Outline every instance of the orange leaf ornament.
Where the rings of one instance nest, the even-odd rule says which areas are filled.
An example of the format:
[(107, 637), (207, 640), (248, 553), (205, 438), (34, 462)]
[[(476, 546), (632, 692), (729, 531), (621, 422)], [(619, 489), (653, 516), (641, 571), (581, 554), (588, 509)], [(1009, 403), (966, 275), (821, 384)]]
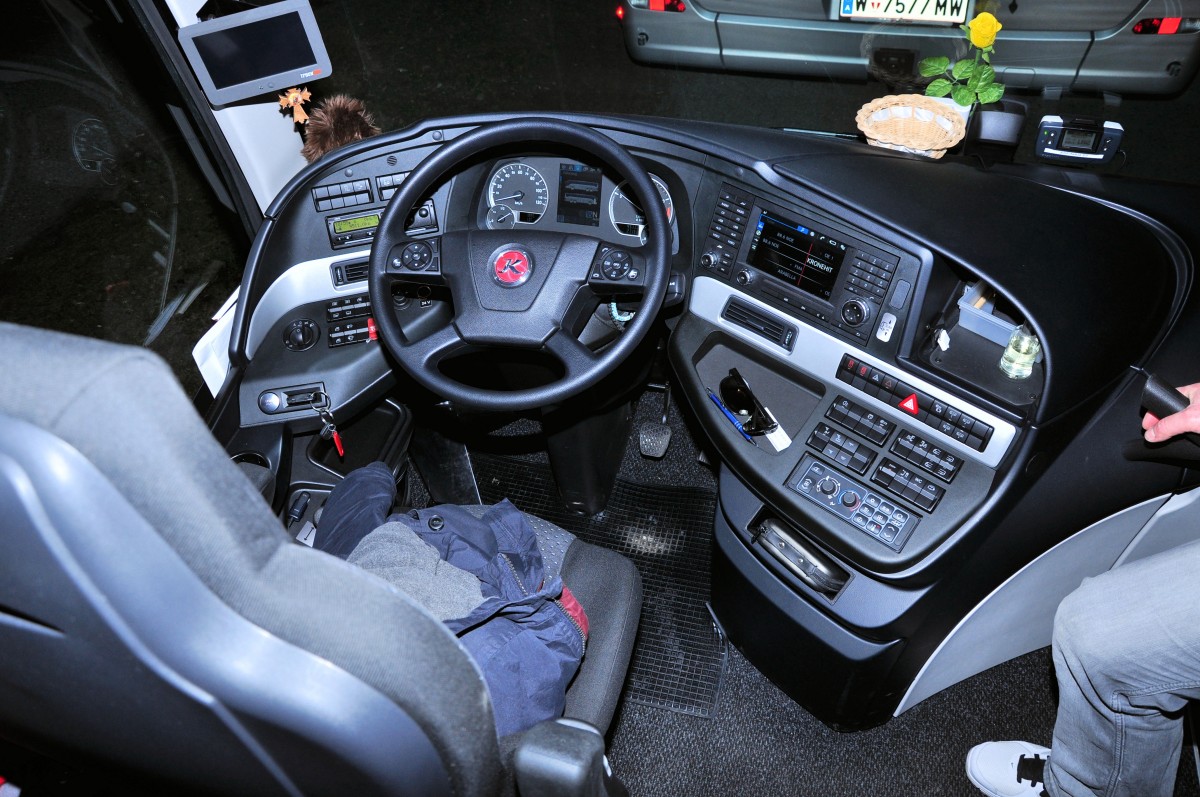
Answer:
[(309, 101), (311, 94), (307, 89), (292, 88), (287, 90), (285, 94), (279, 95), (279, 103), (282, 108), (290, 108), (292, 112), (293, 122), (303, 124), (307, 122), (309, 117), (303, 108), (303, 104)]

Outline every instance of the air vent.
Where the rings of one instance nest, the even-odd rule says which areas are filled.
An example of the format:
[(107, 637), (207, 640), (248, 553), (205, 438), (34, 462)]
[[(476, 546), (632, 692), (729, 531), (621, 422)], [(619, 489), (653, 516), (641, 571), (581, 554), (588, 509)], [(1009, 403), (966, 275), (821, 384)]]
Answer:
[(765, 313), (750, 305), (735, 299), (730, 299), (722, 312), (722, 318), (740, 327), (747, 329), (788, 350), (792, 350), (797, 332), (795, 327)]
[(369, 265), (368, 261), (358, 261), (360, 262), (342, 263), (335, 264), (332, 268), (333, 279), (335, 286), (341, 286), (366, 280), (369, 272)]

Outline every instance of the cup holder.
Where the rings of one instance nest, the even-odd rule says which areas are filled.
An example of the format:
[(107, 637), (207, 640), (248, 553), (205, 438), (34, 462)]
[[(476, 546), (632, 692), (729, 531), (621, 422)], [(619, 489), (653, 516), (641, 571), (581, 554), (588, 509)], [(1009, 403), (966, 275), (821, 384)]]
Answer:
[(269, 461), (265, 456), (258, 452), (249, 451), (236, 454), (231, 457), (251, 483), (259, 490), (268, 503), (272, 502), (274, 497), (276, 478)]

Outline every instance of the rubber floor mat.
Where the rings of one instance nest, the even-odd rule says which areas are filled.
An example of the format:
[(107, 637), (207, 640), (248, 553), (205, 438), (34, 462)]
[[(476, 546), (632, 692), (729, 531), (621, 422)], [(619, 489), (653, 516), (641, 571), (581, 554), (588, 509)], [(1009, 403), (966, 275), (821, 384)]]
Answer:
[(642, 577), (644, 596), (640, 626), (631, 663), (626, 695), (628, 700), (707, 718), (714, 715), (725, 659), (725, 643), (715, 629), (708, 607), (712, 532), (717, 496), (703, 489), (634, 484), (619, 479), (605, 511), (593, 518), (574, 515), (562, 507), (548, 466), (491, 455), (471, 455), (483, 502), (493, 503), (507, 497), (517, 507), (570, 530), (582, 540), (620, 552), (633, 560)]

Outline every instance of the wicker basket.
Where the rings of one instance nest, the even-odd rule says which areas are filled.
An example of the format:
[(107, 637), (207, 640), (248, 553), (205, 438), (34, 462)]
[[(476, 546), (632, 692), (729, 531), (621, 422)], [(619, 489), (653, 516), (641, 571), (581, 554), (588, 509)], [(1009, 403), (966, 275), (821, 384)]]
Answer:
[(947, 149), (958, 143), (965, 136), (966, 126), (963, 114), (931, 97), (915, 94), (883, 96), (862, 106), (856, 117), (857, 126), (872, 145), (935, 158), (941, 158)]

